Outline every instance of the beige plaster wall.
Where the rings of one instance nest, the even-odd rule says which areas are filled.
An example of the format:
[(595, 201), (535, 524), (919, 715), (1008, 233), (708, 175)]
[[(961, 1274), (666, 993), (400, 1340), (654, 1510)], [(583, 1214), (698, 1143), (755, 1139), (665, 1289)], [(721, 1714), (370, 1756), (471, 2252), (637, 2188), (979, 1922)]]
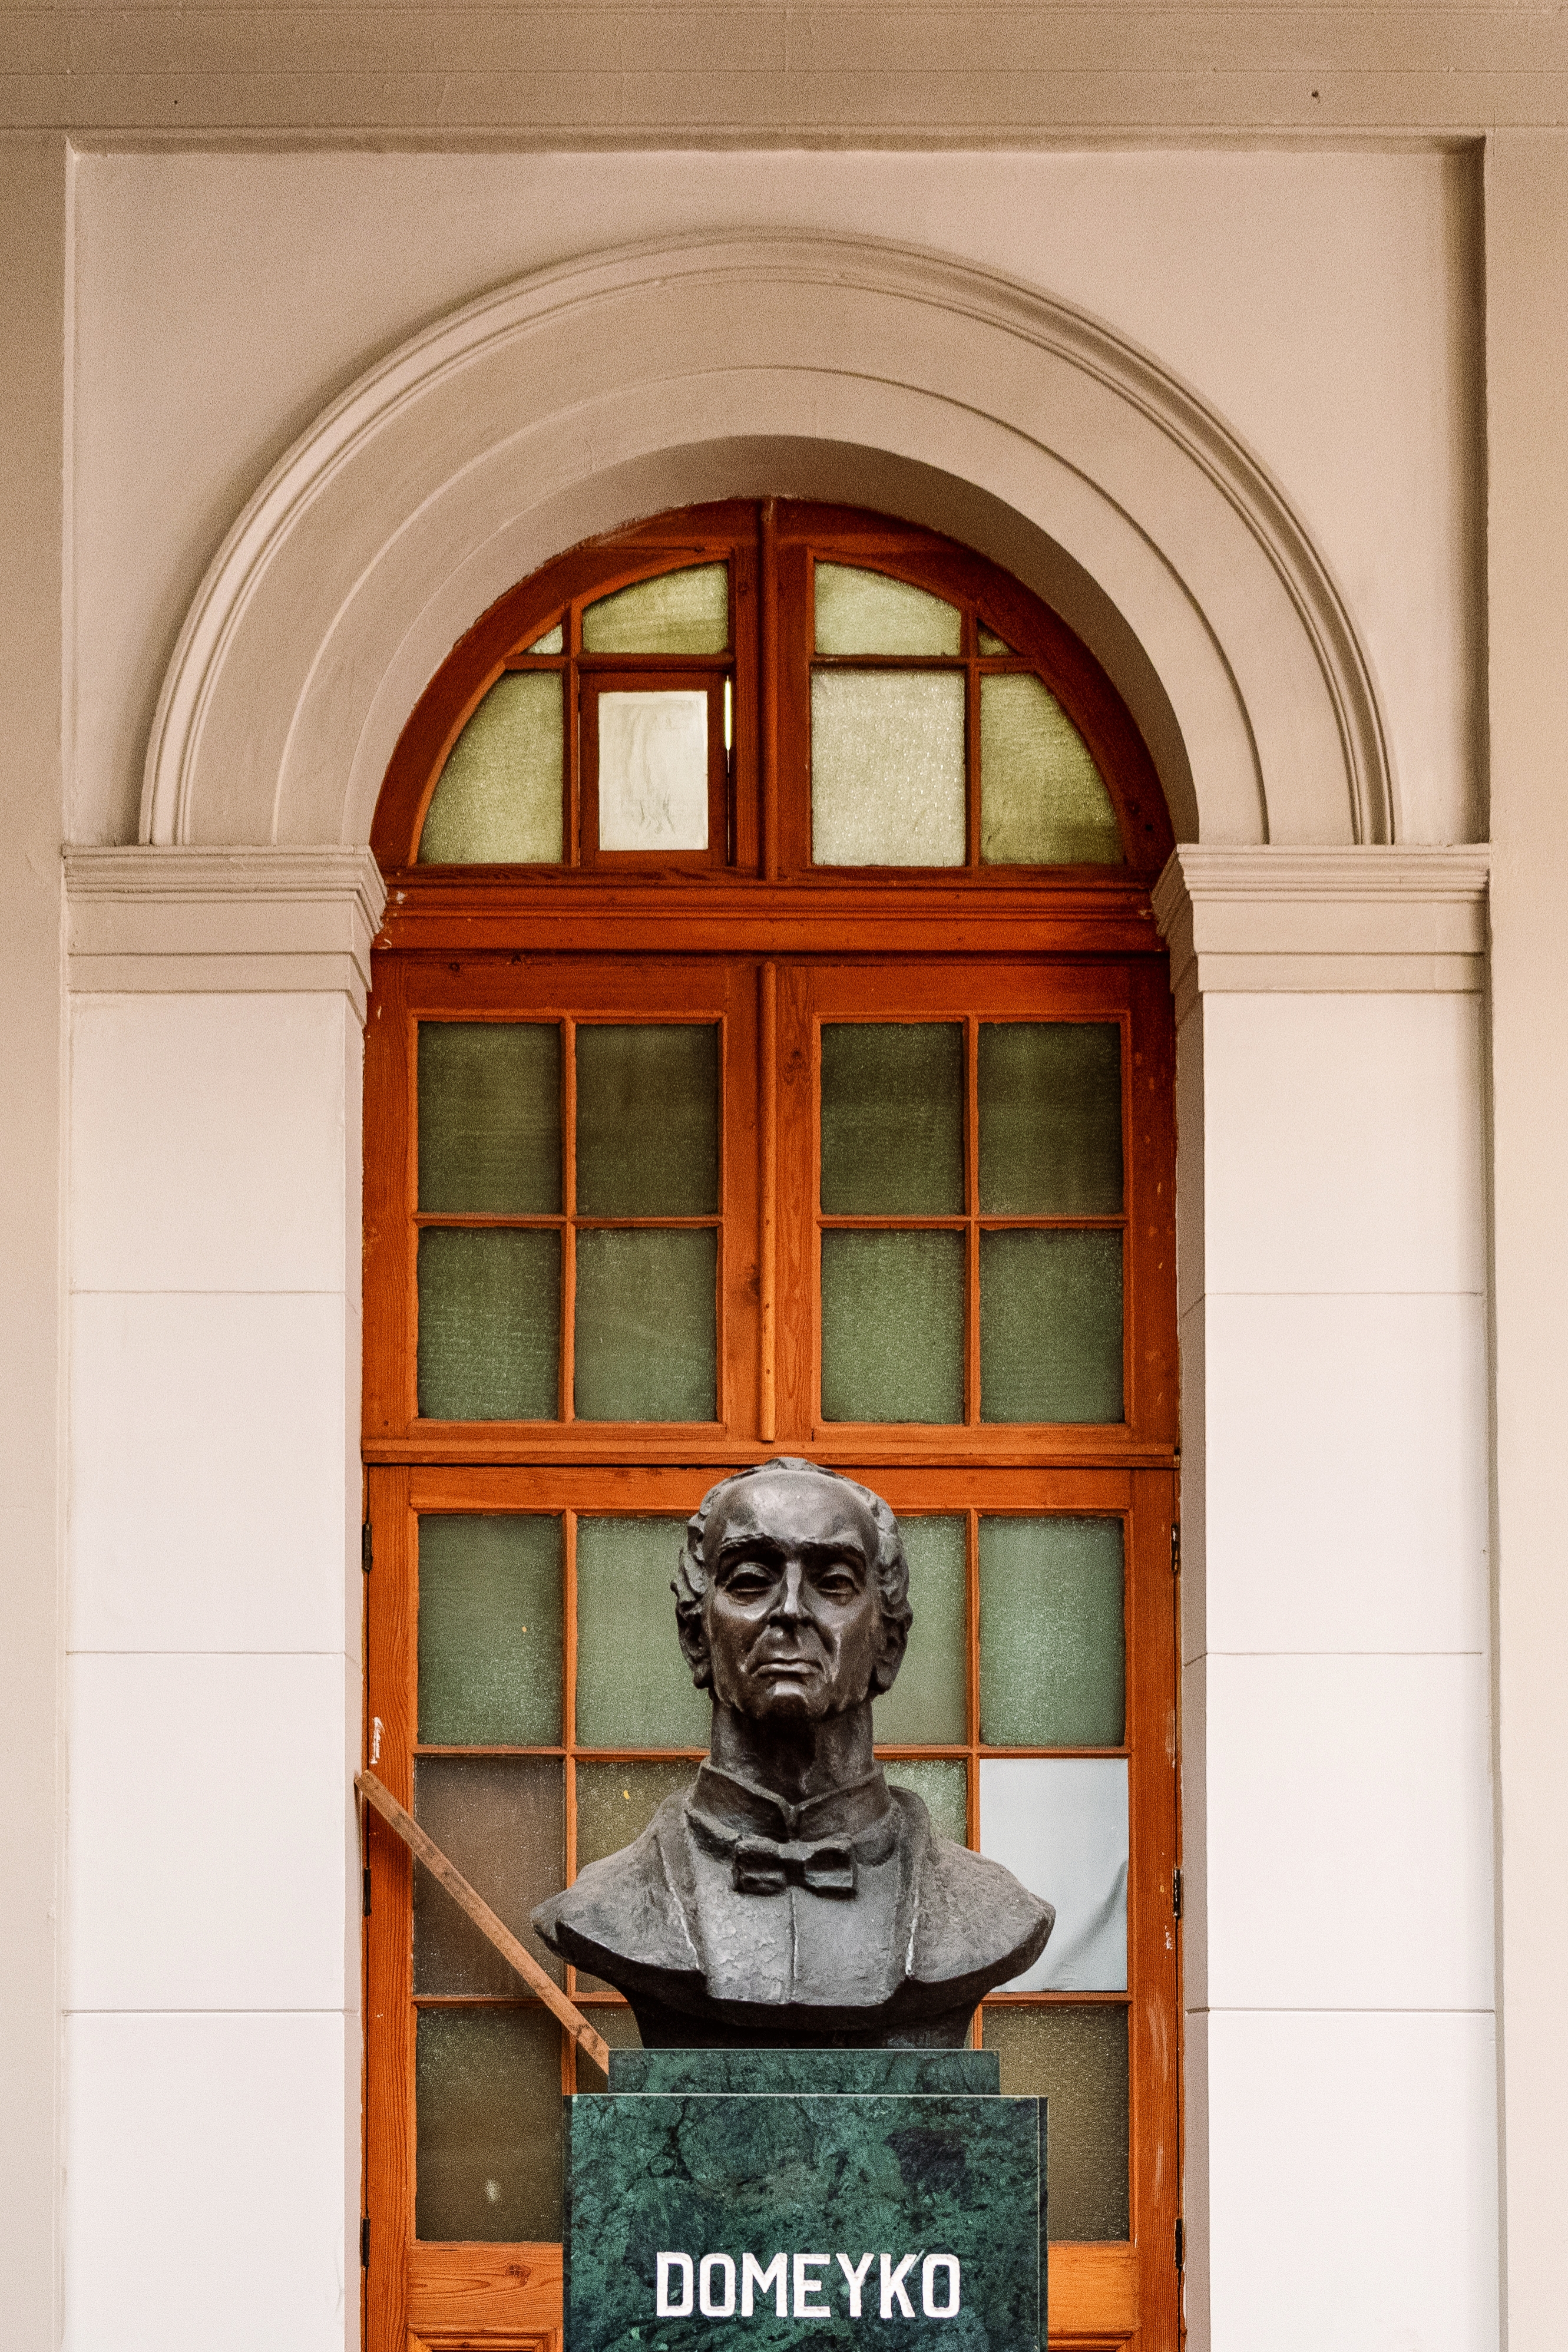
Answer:
[(1470, 156), (1431, 150), (1398, 153), (360, 155), (92, 155), (81, 159), (78, 275), (75, 840), (134, 839), (145, 742), (158, 687), (190, 598), (229, 523), (268, 467), (330, 397), (402, 337), (477, 292), (566, 257), (661, 236), (739, 227), (826, 228), (919, 242), (1010, 272), (1083, 307), (1150, 350), (1217, 407), (1278, 476), (1331, 565), (1363, 631), (1392, 737), (1400, 838), (1448, 842), (1485, 834), (1478, 740), (1477, 177)]

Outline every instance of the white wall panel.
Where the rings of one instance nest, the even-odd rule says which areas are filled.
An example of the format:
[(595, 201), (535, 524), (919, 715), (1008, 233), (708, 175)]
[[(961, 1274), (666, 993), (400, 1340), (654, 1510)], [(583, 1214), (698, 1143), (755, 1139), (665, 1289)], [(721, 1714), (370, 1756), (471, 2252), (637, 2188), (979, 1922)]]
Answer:
[(345, 2127), (345, 2082), (357, 2088), (358, 2057), (339, 2015), (72, 2016), (68, 2027), (65, 2352), (338, 2352), (357, 2340), (358, 2266), (348, 2216), (357, 2203), (358, 2137)]
[(359, 1975), (354, 1821), (350, 1786), (359, 1727), (358, 1673), (340, 1656), (128, 1656), (78, 1654), (68, 1666), (71, 1780), (67, 1874), (69, 1925), (67, 2005), (73, 2010), (358, 2009)]

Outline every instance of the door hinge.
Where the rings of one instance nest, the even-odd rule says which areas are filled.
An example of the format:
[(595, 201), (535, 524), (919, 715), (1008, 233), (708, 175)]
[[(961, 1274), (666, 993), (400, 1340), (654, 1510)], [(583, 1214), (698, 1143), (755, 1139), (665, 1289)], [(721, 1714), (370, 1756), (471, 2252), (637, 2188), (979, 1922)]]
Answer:
[(1178, 1920), (1183, 1916), (1183, 1875), (1181, 1868), (1177, 1866), (1172, 1870), (1172, 1891), (1173, 1916)]
[(360, 2256), (361, 2268), (368, 2269), (370, 2257), (370, 2245), (371, 2221), (368, 2216), (361, 2217), (360, 2237)]
[(362, 1909), (364, 1917), (371, 1916), (371, 1867), (367, 1863), (362, 1869)]
[(1185, 2231), (1183, 2220), (1177, 2217), (1175, 2227), (1175, 2246), (1176, 2266), (1179, 2273), (1185, 2270)]
[(1181, 1566), (1181, 1538), (1179, 1523), (1173, 1522), (1171, 1528), (1171, 1566), (1173, 1576), (1179, 1576)]
[(367, 1575), (371, 1572), (373, 1561), (373, 1538), (371, 1523), (368, 1519), (361, 1524), (361, 1561), (362, 1572)]

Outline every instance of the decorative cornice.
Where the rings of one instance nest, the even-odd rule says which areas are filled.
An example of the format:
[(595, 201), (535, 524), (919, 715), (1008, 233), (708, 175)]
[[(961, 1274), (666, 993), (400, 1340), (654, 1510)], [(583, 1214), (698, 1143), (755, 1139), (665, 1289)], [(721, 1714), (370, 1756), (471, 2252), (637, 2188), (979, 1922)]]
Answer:
[(1173, 854), (1152, 893), (1156, 919), (1170, 949), (1172, 985), (1179, 1021), (1201, 995), (1218, 992), (1478, 992), (1484, 983), (1490, 847), (1484, 844), (1446, 847), (1371, 845), (1340, 848), (1180, 845)]
[(368, 848), (249, 847), (67, 847), (65, 858), (68, 986), (76, 992), (258, 992), (342, 991), (364, 1021), (370, 985), (370, 950), (385, 905), (385, 886)]

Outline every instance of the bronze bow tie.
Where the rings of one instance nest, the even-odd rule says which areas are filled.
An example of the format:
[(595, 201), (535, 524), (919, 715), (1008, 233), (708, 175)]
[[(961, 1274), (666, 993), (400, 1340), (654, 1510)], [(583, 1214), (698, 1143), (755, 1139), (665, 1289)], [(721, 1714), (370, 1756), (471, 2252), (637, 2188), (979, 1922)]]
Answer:
[(852, 1898), (856, 1893), (856, 1869), (853, 1853), (846, 1843), (829, 1841), (820, 1843), (778, 1842), (763, 1837), (743, 1836), (737, 1839), (732, 1852), (732, 1877), (737, 1892), (769, 1895), (782, 1892), (788, 1883), (799, 1884), (818, 1895)]

